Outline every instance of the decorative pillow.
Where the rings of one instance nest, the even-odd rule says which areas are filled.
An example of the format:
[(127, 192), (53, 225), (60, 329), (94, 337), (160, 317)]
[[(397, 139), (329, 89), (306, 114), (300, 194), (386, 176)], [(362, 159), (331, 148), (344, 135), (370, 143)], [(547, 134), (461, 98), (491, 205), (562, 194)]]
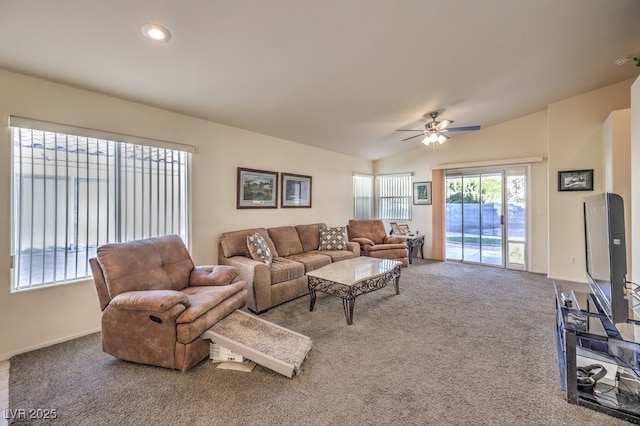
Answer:
[(345, 240), (345, 227), (324, 227), (319, 229), (320, 237), (319, 250), (347, 250), (347, 246)]
[(256, 232), (254, 234), (247, 236), (247, 246), (251, 255), (251, 257), (255, 260), (263, 262), (268, 266), (270, 266), (273, 260), (273, 256), (269, 248), (267, 243), (264, 239), (261, 234)]

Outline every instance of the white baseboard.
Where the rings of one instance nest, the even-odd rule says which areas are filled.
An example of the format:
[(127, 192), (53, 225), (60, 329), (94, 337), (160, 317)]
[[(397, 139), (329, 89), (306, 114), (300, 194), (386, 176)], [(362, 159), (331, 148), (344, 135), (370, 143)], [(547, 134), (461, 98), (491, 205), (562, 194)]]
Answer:
[(21, 349), (13, 352), (5, 353), (0, 354), (0, 361), (4, 361), (9, 360), (14, 356), (53, 345), (78, 338), (101, 331), (100, 327), (95, 329), (89, 330), (76, 334), (57, 339), (40, 344), (30, 347)]

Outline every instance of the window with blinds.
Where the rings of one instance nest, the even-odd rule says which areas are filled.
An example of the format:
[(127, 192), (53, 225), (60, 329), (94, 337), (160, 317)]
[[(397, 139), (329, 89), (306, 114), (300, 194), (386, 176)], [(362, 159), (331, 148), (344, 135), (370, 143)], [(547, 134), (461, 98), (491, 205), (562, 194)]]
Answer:
[(360, 220), (373, 218), (373, 176), (369, 175), (364, 175), (354, 174), (353, 179), (354, 207), (354, 219)]
[(178, 233), (187, 244), (189, 232), (189, 172), (192, 147), (18, 118), (11, 117), (13, 173), (12, 192), (12, 240), (13, 266), (12, 292), (61, 284), (91, 277), (91, 272), (88, 260), (95, 256), (97, 247), (103, 244)]
[(383, 175), (377, 177), (378, 218), (385, 220), (411, 220), (412, 186), (410, 174), (399, 174), (395, 175)]

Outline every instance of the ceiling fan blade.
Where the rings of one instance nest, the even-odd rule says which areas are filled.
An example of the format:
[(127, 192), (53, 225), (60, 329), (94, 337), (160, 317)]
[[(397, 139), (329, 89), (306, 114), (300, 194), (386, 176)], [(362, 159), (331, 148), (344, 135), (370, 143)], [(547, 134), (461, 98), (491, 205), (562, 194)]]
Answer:
[(453, 123), (455, 121), (449, 120), (443, 120), (440, 122), (435, 122), (437, 123), (435, 126), (435, 130), (441, 131), (447, 129), (449, 125)]
[(424, 134), (420, 134), (418, 135), (413, 136), (400, 140), (403, 141), (404, 141), (412, 139), (418, 137), (424, 136)]
[(466, 131), (473, 131), (478, 130), (482, 127), (479, 125), (475, 125), (477, 126), (472, 126), (458, 127), (448, 128), (443, 131), (445, 131), (449, 132)]

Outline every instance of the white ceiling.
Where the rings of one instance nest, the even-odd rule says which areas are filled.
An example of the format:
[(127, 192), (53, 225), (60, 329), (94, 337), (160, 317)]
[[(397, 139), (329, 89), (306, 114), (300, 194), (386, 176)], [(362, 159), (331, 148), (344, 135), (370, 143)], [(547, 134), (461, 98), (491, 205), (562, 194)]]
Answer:
[[(489, 126), (544, 109), (552, 102), (640, 75), (640, 69), (631, 62), (619, 67), (613, 61), (618, 58), (640, 53), (640, 0), (147, 0), (71, 0), (41, 1), (0, 0), (0, 68), (34, 75), (268, 135), (368, 159), (377, 159), (422, 146), (419, 138), (401, 142), (408, 134), (394, 130), (422, 128), (425, 114), (433, 110), (442, 111), (441, 117), (456, 121), (453, 127), (473, 125)], [(140, 34), (144, 23), (159, 23), (172, 32), (171, 42), (155, 45)]]

